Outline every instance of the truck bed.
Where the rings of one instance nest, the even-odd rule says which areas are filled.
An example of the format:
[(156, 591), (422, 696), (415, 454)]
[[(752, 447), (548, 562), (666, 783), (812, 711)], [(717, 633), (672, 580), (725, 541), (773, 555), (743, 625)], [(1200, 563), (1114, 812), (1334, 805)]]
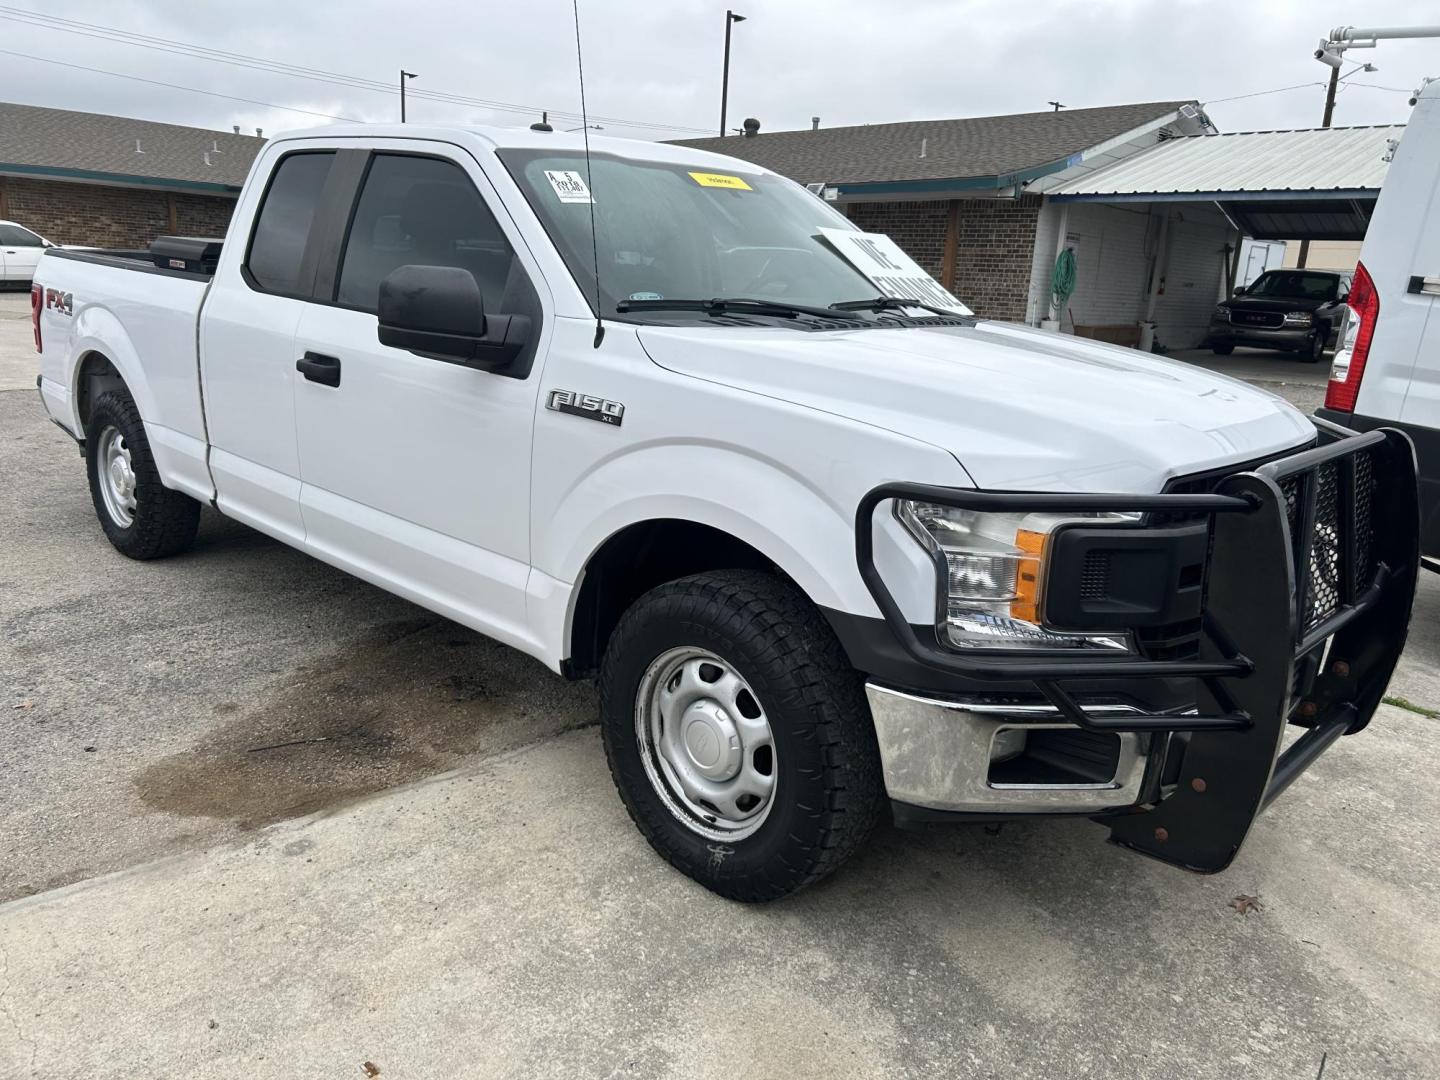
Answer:
[(167, 481), (198, 497), (208, 497), (210, 485), (205, 467), (205, 430), (198, 375), (197, 334), (199, 314), (214, 271), (155, 266), (156, 257), (170, 258), (162, 251), (92, 251), (50, 248), (42, 255), (33, 280), (41, 290), (41, 324), (40, 389), (51, 415), (78, 440), (86, 438), (81, 419), (83, 401), (108, 386), (102, 372), (112, 369), (132, 392), (144, 421), (154, 454)]
[(164, 236), (157, 239), (148, 250), (65, 248), (52, 248), (47, 251), (49, 256), (153, 274), (178, 275), (191, 279), (210, 280), (224, 243), (221, 239), (209, 238)]

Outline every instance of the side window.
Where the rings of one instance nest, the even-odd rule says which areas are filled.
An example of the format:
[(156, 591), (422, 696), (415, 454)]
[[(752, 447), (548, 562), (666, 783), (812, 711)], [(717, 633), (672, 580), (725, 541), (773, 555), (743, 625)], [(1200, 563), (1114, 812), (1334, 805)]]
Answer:
[(266, 291), (287, 294), (297, 294), (302, 259), (309, 233), (334, 156), (334, 152), (301, 152), (284, 157), (280, 162), (263, 197), (250, 243), (246, 266), (256, 285)]
[(11, 224), (0, 224), (0, 243), (12, 247), (37, 247), (42, 246), (42, 241), (39, 236), (22, 227)]
[(380, 282), (394, 269), (409, 264), (457, 267), (470, 270), (478, 281), (487, 312), (501, 312), (515, 254), (477, 190), (461, 168), (445, 160), (408, 155), (378, 154), (373, 157), (357, 203), (342, 262), (336, 299), (339, 304), (375, 313)]

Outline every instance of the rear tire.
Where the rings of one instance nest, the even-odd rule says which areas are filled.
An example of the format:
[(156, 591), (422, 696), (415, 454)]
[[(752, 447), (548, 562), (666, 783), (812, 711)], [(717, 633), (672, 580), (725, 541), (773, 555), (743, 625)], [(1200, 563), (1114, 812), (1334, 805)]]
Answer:
[(884, 793), (875, 735), (860, 675), (851, 667), (833, 633), (813, 605), (789, 584), (759, 571), (730, 571), (701, 574), (662, 585), (641, 597), (623, 616), (604, 653), (600, 686), (602, 736), (613, 780), (636, 826), (660, 855), (682, 872), (719, 895), (743, 902), (770, 901), (790, 894), (833, 872), (861, 845), (880, 817)]
[(1212, 351), (1215, 355), (1222, 356), (1226, 356), (1231, 355), (1234, 351), (1234, 345), (1218, 345), (1212, 346)]
[(123, 390), (110, 390), (96, 399), (86, 430), (86, 465), (93, 503), (103, 531), (117, 551), (133, 559), (146, 560), (176, 554), (190, 547), (196, 535), (201, 507), (195, 499), (162, 485), (141, 419), (133, 400)]

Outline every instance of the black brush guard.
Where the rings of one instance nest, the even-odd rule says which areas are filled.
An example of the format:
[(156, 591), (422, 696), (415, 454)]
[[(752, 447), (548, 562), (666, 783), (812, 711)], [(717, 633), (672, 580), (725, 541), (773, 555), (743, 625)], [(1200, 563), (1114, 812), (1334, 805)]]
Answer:
[[(1217, 480), (1212, 493), (1159, 495), (1002, 493), (898, 483), (879, 486), (862, 499), (856, 517), (857, 560), (862, 577), (892, 630), (912, 659), (934, 670), (979, 679), (1028, 681), (1070, 721), (1091, 732), (1188, 732), (1188, 743), (1177, 780), (1167, 797), (1131, 812), (1103, 817), (1113, 842), (1197, 872), (1218, 872), (1231, 864), (1256, 816), (1341, 736), (1363, 730), (1377, 708), (1404, 645), (1418, 569), (1418, 515), (1413, 446), (1405, 434), (1389, 428), (1358, 435), (1324, 424), (1321, 445)], [(932, 630), (910, 626), (873, 564), (872, 523), (876, 506), (892, 499), (909, 499), (981, 511), (1032, 512), (1144, 511), (1149, 514), (1209, 516), (1210, 537), (1200, 648), (1195, 659), (1030, 656), (946, 649)], [(1190, 677), (1197, 681), (1197, 711), (1192, 714), (1090, 716), (1074, 698), (1073, 685), (1114, 678)], [(1310, 729), (1280, 754), (1287, 722)], [(937, 581), (946, 581), (944, 556), (935, 552)]]

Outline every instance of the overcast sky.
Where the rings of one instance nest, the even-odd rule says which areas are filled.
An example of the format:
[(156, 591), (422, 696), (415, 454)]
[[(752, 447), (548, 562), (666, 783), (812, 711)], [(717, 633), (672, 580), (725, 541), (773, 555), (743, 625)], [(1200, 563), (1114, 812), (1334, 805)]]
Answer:
[[(1051, 99), (1076, 107), (1171, 99), (1199, 99), (1223, 132), (1320, 125), (1327, 69), (1311, 57), (1318, 38), (1336, 24), (1414, 25), (1440, 6), (1418, 2), (1301, 0), (1027, 0), (730, 0), (748, 20), (734, 29), (729, 123), (758, 116), (765, 131), (808, 127), (813, 115), (829, 126), (1044, 110)], [(235, 124), (272, 131), (329, 122), (313, 113), (365, 120), (397, 119), (397, 95), (167, 53), (59, 29), (56, 18), (198, 45), (245, 56), (392, 84), (401, 65), (416, 73), (410, 119), (519, 125), (537, 118), (529, 113), (423, 99), (423, 91), (578, 113), (579, 109), (571, 0), (427, 2), (312, 0), (0, 0), (0, 99), (226, 129)], [(589, 111), (594, 116), (643, 122), (653, 127), (628, 127), (600, 120), (608, 134), (670, 139), (716, 132), (725, 4), (708, 0), (580, 0)], [(1440, 40), (1392, 41), (1348, 54), (1380, 69), (1348, 78), (1337, 103), (1336, 126), (1405, 122), (1408, 94), (1426, 74), (1440, 75)], [(39, 62), (35, 56), (265, 103), (254, 104)], [(26, 23), (7, 13), (19, 9), (42, 13), (47, 26)], [(1227, 102), (1223, 99), (1305, 83), (1314, 85)]]

